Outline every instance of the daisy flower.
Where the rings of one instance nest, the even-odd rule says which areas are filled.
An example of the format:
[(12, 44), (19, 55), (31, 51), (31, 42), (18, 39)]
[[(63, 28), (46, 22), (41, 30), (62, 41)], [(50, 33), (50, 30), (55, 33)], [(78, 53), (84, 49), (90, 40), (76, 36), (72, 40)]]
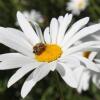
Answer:
[(72, 11), (73, 14), (78, 15), (80, 14), (80, 12), (85, 10), (88, 4), (88, 0), (69, 0), (71, 1), (67, 3), (67, 8), (66, 9), (70, 11)]
[[(92, 82), (96, 85), (96, 87), (100, 89), (100, 73), (96, 72), (92, 72), (91, 74), (92, 78)], [(96, 65), (97, 66), (100, 68), (100, 52), (97, 53), (95, 52), (94, 56), (93, 59), (94, 57), (93, 61)], [(99, 31), (97, 32), (96, 33), (96, 34), (92, 36), (92, 38), (100, 41), (100, 31)], [(92, 52), (91, 53), (93, 56)]]
[[(90, 61), (88, 62), (94, 63), (94, 65), (97, 69), (98, 67), (98, 72), (93, 70), (90, 70), (90, 68), (82, 64), (76, 69), (73, 71), (77, 74), (75, 74), (77, 78), (78, 84), (77, 90), (80, 94), (82, 91), (83, 90), (84, 91), (88, 90), (90, 82), (91, 79), (92, 81), (96, 86), (96, 87), (100, 89), (100, 71), (99, 73), (100, 69), (100, 53), (99, 55), (100, 52), (92, 52), (86, 51), (88, 52), (82, 52), (78, 53), (79, 56), (84, 57), (86, 58), (84, 59), (88, 58), (86, 59)], [(100, 41), (100, 31), (97, 31), (96, 33), (90, 36), (86, 36), (88, 37), (82, 39), (82, 42), (92, 40), (96, 40)]]
[(87, 64), (85, 64), (81, 63), (80, 66), (73, 70), (74, 74), (76, 75), (76, 79), (78, 83), (77, 90), (80, 94), (83, 90), (84, 91), (88, 90), (90, 83), (90, 79), (93, 77), (91, 76), (97, 74), (95, 73), (100, 73), (100, 69), (98, 65), (95, 64), (97, 63), (92, 62), (96, 59), (94, 59), (97, 53), (98, 52), (81, 52), (76, 55), (77, 56), (78, 54), (78, 57), (82, 57), (81, 58), (86, 60), (87, 62), (92, 64), (93, 66), (94, 64), (94, 67), (98, 68), (98, 71), (92, 70), (90, 69), (91, 65)]
[[(100, 89), (100, 73), (94, 72), (91, 73), (92, 77), (92, 81), (96, 86), (96, 87)], [(95, 61), (96, 67), (97, 65), (100, 69), (100, 54), (97, 53), (97, 54), (94, 61)], [(99, 56), (98, 57), (98, 55), (99, 55)]]
[[(79, 52), (78, 54), (74, 54), (76, 55), (72, 57), (77, 58), (77, 57), (81, 58), (80, 62), (81, 62), (80, 66), (73, 70), (75, 75), (76, 75), (76, 79), (78, 83), (77, 90), (80, 94), (83, 90), (84, 91), (88, 90), (90, 82), (90, 79), (92, 79), (92, 81), (99, 89), (100, 87), (100, 77), (99, 79), (100, 73), (100, 57), (98, 52), (93, 52), (88, 51), (84, 52)], [(92, 39), (97, 40), (100, 40), (100, 39), (98, 39), (98, 33), (97, 31), (96, 35), (92, 35), (88, 40)], [(99, 70), (97, 71), (94, 69), (91, 70), (91, 65), (87, 63), (91, 63), (92, 65), (93, 66)], [(83, 65), (83, 60), (81, 59), (85, 59), (86, 61)]]
[[(76, 42), (85, 37), (92, 34), (97, 31), (100, 30), (100, 24), (97, 24), (83, 28), (87, 23), (88, 23), (89, 19), (88, 17), (81, 19), (73, 24), (68, 30), (68, 28), (71, 22), (72, 18), (72, 14), (66, 14), (64, 17), (60, 15), (58, 19), (54, 18), (53, 17), (50, 23), (50, 26), (45, 29), (43, 35), (40, 28), (36, 22), (34, 22), (34, 30), (31, 25), (26, 19), (21, 12), (17, 11), (17, 18), (22, 31), (12, 28), (8, 28), (0, 27), (0, 43), (1, 43), (17, 51), (16, 53), (11, 53), (1, 54), (0, 57), (0, 70), (5, 70), (10, 69), (19, 68), (16, 72), (10, 79), (7, 86), (10, 87), (25, 75), (31, 71), (33, 71), (31, 73), (25, 81), (22, 87), (21, 91), (21, 95), (24, 99), (31, 90), (35, 84), (47, 75), (48, 75), (50, 71), (52, 71), (56, 70), (60, 74), (62, 78), (69, 86), (73, 88), (77, 88), (77, 83), (75, 74), (73, 73), (73, 69), (79, 66), (80, 64), (79, 60), (74, 59), (72, 55), (76, 54), (78, 52), (86, 50), (86, 51), (99, 50), (98, 45), (100, 42), (98, 41), (90, 41), (82, 43), (78, 45), (74, 45)], [(92, 64), (87, 62), (87, 64), (91, 64), (91, 70), (99, 71), (97, 67), (96, 69)], [(84, 63), (85, 62), (87, 61), (83, 59)]]

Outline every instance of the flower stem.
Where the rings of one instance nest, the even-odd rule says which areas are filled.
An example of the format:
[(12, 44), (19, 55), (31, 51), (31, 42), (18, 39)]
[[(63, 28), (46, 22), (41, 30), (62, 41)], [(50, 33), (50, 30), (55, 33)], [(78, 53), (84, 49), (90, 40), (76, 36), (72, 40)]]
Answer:
[(58, 71), (53, 72), (55, 73), (55, 77), (57, 85), (57, 89), (59, 89), (60, 93), (60, 100), (64, 100), (64, 98), (61, 86), (58, 73), (56, 72)]

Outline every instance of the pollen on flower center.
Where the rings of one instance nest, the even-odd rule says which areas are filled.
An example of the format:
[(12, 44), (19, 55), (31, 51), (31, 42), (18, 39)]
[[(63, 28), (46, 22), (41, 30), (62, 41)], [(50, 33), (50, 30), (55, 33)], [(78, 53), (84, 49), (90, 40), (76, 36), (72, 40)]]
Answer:
[(89, 56), (91, 52), (89, 51), (85, 51), (87, 52), (83, 52), (83, 57), (88, 58), (89, 58)]
[[(41, 44), (40, 48), (38, 43), (37, 50), (39, 50), (40, 53), (35, 53), (35, 58), (37, 61), (44, 62), (49, 62), (53, 61), (57, 59), (61, 56), (62, 52), (61, 48), (57, 45), (55, 44)], [(42, 49), (41, 50), (41, 48), (42, 48)]]

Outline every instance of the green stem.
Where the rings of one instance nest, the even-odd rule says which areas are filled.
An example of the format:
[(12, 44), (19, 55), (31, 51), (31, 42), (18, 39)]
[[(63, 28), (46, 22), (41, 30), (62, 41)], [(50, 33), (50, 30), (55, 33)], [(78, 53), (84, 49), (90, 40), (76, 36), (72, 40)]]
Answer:
[(63, 92), (61, 86), (58, 73), (56, 72), (58, 71), (53, 72), (55, 73), (55, 76), (57, 85), (57, 89), (59, 89), (61, 98), (60, 99), (60, 100), (64, 100)]

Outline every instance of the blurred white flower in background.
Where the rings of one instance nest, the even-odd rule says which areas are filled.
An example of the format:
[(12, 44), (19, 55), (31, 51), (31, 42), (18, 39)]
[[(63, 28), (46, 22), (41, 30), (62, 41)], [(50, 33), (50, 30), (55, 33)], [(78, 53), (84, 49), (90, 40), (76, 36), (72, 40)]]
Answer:
[(41, 13), (40, 12), (33, 9), (34, 10), (29, 11), (31, 12), (27, 11), (24, 11), (22, 12), (25, 17), (26, 17), (28, 21), (33, 22), (34, 21), (39, 23), (43, 23), (44, 21), (44, 19)]
[[(77, 89), (78, 93), (82, 93), (80, 92), (84, 91), (88, 90), (90, 84), (90, 80), (92, 77), (93, 76), (97, 74), (98, 72), (100, 75), (100, 66), (99, 68), (100, 64), (99, 63), (99, 67), (96, 63), (98, 62), (93, 63), (95, 62), (93, 62), (95, 59), (96, 54), (97, 56), (97, 52), (90, 52), (86, 51), (88, 52), (81, 52), (76, 55), (80, 55), (79, 56), (77, 56), (81, 58), (81, 56), (84, 60), (85, 61), (83, 65), (83, 63), (79, 64), (81, 65), (75, 69), (74, 70), (74, 74), (76, 75), (76, 79), (78, 83)], [(98, 71), (91, 69), (93, 70), (90, 69), (91, 65), (97, 68), (98, 70)], [(82, 59), (80, 60), (84, 61)]]
[[(30, 23), (31, 21), (31, 24), (34, 24), (34, 21), (40, 24), (43, 24), (44, 20), (44, 18), (42, 14), (38, 11), (37, 11), (34, 9), (30, 10), (32, 11), (27, 11), (27, 10), (22, 12), (23, 14)], [(15, 24), (18, 26), (19, 26), (18, 22), (17, 20)]]
[[(76, 75), (76, 79), (78, 83), (77, 90), (80, 94), (83, 90), (84, 91), (88, 90), (90, 84), (90, 80), (92, 80), (92, 81), (96, 86), (96, 87), (100, 89), (100, 52), (91, 52), (87, 51), (85, 52), (81, 52), (75, 55), (78, 57), (75, 58), (80, 57), (85, 57), (83, 58), (87, 61), (83, 64), (82, 62), (80, 65), (80, 67), (78, 67), (75, 69), (74, 70), (74, 74)], [(100, 41), (100, 31), (99, 31), (94, 34), (90, 36), (88, 36), (81, 41), (86, 41), (84, 42), (88, 41), (92, 41), (96, 40)], [(96, 72), (96, 70), (92, 70), (89, 68), (93, 67), (91, 66), (92, 63), (94, 67), (98, 69)], [(99, 48), (100, 46), (96, 46)], [(82, 60), (81, 58), (80, 63)], [(77, 56), (78, 54), (79, 56)], [(85, 64), (86, 62), (86, 66)], [(91, 64), (89, 64), (90, 62)]]
[(85, 10), (88, 4), (88, 0), (69, 0), (71, 1), (67, 3), (67, 7), (66, 10), (72, 11), (73, 14), (78, 15), (80, 14), (80, 12)]

